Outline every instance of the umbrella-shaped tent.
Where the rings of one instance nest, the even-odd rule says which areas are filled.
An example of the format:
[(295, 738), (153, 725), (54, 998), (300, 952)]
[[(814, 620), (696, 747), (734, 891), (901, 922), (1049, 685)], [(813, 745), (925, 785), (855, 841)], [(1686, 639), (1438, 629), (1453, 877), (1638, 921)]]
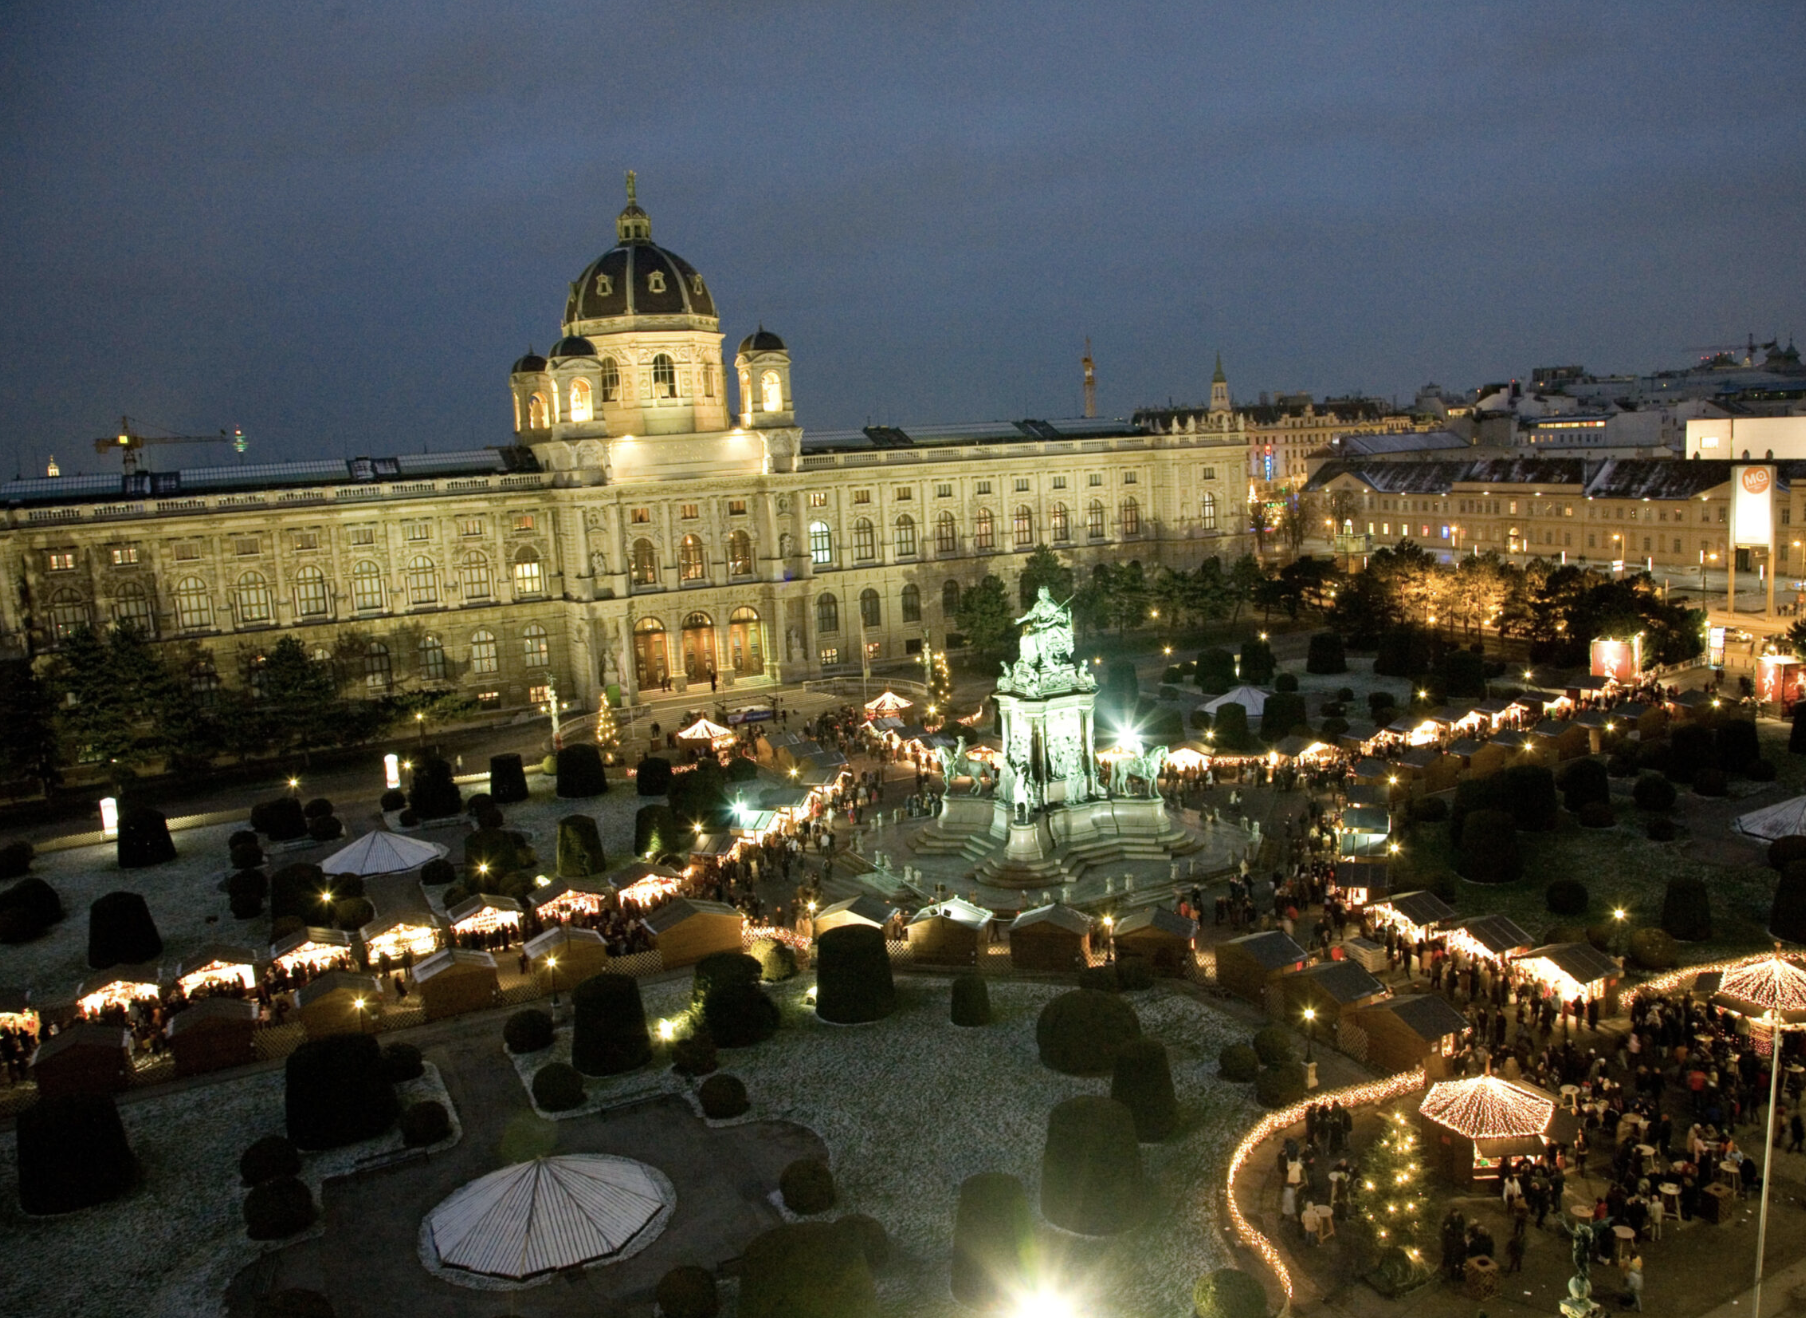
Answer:
[(1793, 835), (1806, 835), (1806, 796), (1800, 796), (1738, 816), (1732, 822), (1732, 829), (1746, 836), (1766, 842)]
[(504, 1167), (462, 1187), (432, 1210), (426, 1223), (438, 1262), (449, 1268), (517, 1281), (565, 1268), (624, 1258), (660, 1234), (676, 1202), (669, 1180), (649, 1166), (624, 1158), (593, 1154), (572, 1154), (540, 1158)]
[(320, 866), (325, 874), (353, 874), (365, 877), (410, 871), (448, 854), (448, 848), (441, 844), (425, 842), (399, 834), (379, 830), (359, 838), (325, 860)]
[(864, 708), (867, 715), (893, 715), (912, 706), (912, 702), (886, 689), (880, 696), (865, 704)]
[(732, 745), (735, 737), (733, 730), (710, 720), (705, 716), (697, 719), (694, 723), (675, 734), (678, 739), (695, 742), (704, 741), (715, 747)]
[(1243, 706), (1251, 718), (1263, 713), (1268, 694), (1254, 686), (1243, 684), (1235, 687), (1226, 693), (1204, 704), (1205, 710), (1213, 714), (1225, 705), (1233, 703)]

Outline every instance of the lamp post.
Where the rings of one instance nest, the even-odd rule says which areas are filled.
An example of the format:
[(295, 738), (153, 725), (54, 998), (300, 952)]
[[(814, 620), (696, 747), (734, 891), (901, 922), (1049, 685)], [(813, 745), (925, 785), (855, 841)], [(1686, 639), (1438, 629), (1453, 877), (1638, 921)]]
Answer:
[(1308, 1006), (1303, 1009), (1303, 1017), (1307, 1026), (1307, 1049), (1305, 1061), (1307, 1065), (1313, 1064), (1314, 1058), (1314, 1024), (1316, 1017), (1315, 1007)]
[(546, 965), (551, 977), (552, 992), (551, 997), (551, 1006), (555, 1012), (558, 1005), (558, 987), (556, 974), (557, 964), (555, 955), (548, 955), (546, 959)]

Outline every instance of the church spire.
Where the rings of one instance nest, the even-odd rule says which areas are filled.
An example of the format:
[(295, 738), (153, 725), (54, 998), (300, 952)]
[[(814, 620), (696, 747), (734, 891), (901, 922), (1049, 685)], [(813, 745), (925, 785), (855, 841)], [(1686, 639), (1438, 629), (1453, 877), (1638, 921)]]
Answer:
[(635, 170), (627, 170), (626, 175), (627, 204), (617, 217), (617, 235), (619, 243), (650, 242), (650, 218), (637, 202), (637, 183)]

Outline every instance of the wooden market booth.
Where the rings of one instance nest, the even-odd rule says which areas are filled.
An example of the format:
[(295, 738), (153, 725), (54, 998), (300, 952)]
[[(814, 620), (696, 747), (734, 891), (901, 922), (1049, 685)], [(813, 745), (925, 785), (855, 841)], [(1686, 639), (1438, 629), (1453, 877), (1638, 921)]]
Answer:
[(1393, 928), (1410, 941), (1420, 943), (1439, 936), (1443, 923), (1456, 917), (1455, 910), (1435, 894), (1426, 890), (1414, 890), (1369, 903), (1365, 909), (1377, 926)]
[(1158, 974), (1183, 978), (1193, 963), (1193, 952), (1197, 926), (1192, 920), (1161, 905), (1138, 907), (1115, 922), (1113, 940), (1117, 956), (1138, 955), (1144, 957)]
[(174, 1057), (178, 1076), (194, 1075), (248, 1063), (255, 1060), (254, 1039), (259, 1020), (259, 1009), (254, 1001), (236, 997), (212, 996), (198, 1000), (171, 1015), (164, 1029), (169, 1048)]
[(133, 1074), (131, 1033), (120, 1025), (79, 1020), (62, 1028), (58, 1033), (42, 1039), (32, 1059), (31, 1071), (41, 1097), (119, 1092), (129, 1086)]
[(642, 923), (652, 937), (653, 946), (660, 954), (663, 967), (668, 970), (692, 965), (711, 953), (741, 950), (745, 918), (738, 909), (728, 904), (695, 898), (681, 897), (672, 900), (645, 916)]
[(1574, 719), (1545, 719), (1532, 730), (1532, 735), (1543, 749), (1541, 753), (1547, 758), (1551, 757), (1558, 762), (1579, 758), (1590, 753), (1590, 737), (1588, 728)]
[(1484, 741), (1470, 737), (1464, 737), (1450, 744), (1446, 751), (1448, 757), (1455, 760), (1460, 767), (1460, 776), (1467, 778), (1483, 778), (1499, 771), (1507, 763), (1508, 753), (1504, 747), (1498, 746), (1489, 740)]
[(1618, 1006), (1618, 993), (1622, 970), (1617, 961), (1585, 941), (1542, 946), (1521, 954), (1512, 960), (1512, 967), (1563, 1002), (1600, 1000), (1605, 1015), (1615, 1014)]
[(528, 940), (524, 949), (535, 977), (544, 980), (548, 986), (570, 987), (583, 980), (607, 970), (609, 961), (607, 945), (602, 935), (595, 930), (577, 925), (557, 925)]
[(384, 1009), (380, 981), (372, 975), (336, 969), (324, 972), (294, 993), (295, 1006), (310, 1040), (340, 1034), (369, 1032)]
[(534, 891), (530, 899), (536, 914), (545, 925), (582, 917), (596, 917), (613, 905), (616, 897), (616, 888), (611, 883), (598, 879), (561, 879)]
[(447, 909), (446, 917), (454, 934), (461, 936), (493, 933), (505, 927), (513, 936), (518, 936), (521, 928), (523, 913), (521, 902), (507, 895), (478, 893)]
[(1456, 920), (1444, 929), (1445, 946), (1450, 951), (1484, 959), (1505, 961), (1530, 950), (1532, 946), (1531, 936), (1506, 915), (1494, 913)]
[(39, 1012), (32, 1004), (30, 992), (26, 990), (0, 989), (0, 1031), (9, 1031), (35, 1042), (39, 1034), (41, 1026)]
[(290, 973), (303, 970), (317, 971), (336, 967), (350, 968), (353, 958), (350, 932), (330, 928), (308, 927), (278, 941), (271, 946), (271, 963)]
[(1338, 1048), (1384, 1074), (1398, 1074), (1422, 1065), (1432, 1080), (1447, 1075), (1450, 1056), (1469, 1024), (1465, 1017), (1440, 994), (1411, 994), (1387, 999), (1343, 1011), (1339, 1021)]
[(1383, 900), (1390, 893), (1390, 865), (1385, 859), (1338, 859), (1334, 872), (1334, 879), (1337, 889), (1348, 904), (1355, 907), (1362, 907), (1373, 901)]
[(1287, 935), (1277, 929), (1252, 933), (1218, 944), (1216, 948), (1216, 976), (1220, 987), (1258, 1005), (1264, 1005), (1268, 987), (1279, 979), (1302, 969), (1309, 959), (1304, 950)]
[(1333, 1032), (1342, 1012), (1370, 1005), (1384, 998), (1389, 992), (1386, 986), (1356, 961), (1345, 959), (1321, 962), (1280, 977), (1276, 982), (1283, 995), (1287, 1020), (1297, 1024), (1306, 1008), (1314, 1010), (1317, 1027)]
[(863, 925), (882, 929), (887, 928), (897, 912), (896, 908), (867, 893), (822, 907), (813, 917), (812, 934), (816, 940), (829, 930), (847, 925)]
[(392, 964), (399, 965), (409, 953), (418, 960), (439, 949), (443, 942), (443, 934), (439, 918), (431, 912), (415, 911), (379, 918), (364, 926), (358, 933), (365, 949), (366, 965), (377, 966), (386, 955)]
[(1490, 743), (1505, 753), (1502, 768), (1520, 764), (1539, 764), (1552, 768), (1556, 761), (1556, 752), (1554, 746), (1529, 732), (1511, 730), (1497, 734)]
[(977, 960), (980, 934), (993, 917), (992, 911), (957, 897), (953, 897), (922, 908), (907, 922), (906, 935), (915, 963), (949, 966), (972, 966)]
[(429, 955), (411, 967), (410, 977), (424, 1005), (426, 1019), (430, 1021), (494, 1006), (498, 999), (499, 984), (496, 958), (490, 952), (458, 948), (448, 948)]
[(155, 962), (137, 965), (119, 965), (97, 972), (83, 981), (77, 991), (77, 1005), (84, 1016), (95, 1016), (110, 1007), (130, 1007), (134, 1003), (159, 1001), (161, 997), (160, 968)]
[(1407, 774), (1416, 785), (1419, 794), (1432, 794), (1452, 789), (1459, 780), (1463, 762), (1432, 745), (1416, 747), (1401, 756), (1398, 763), (1402, 774)]
[(1489, 1074), (1465, 1079), (1447, 1080), (1431, 1085), (1419, 1107), (1419, 1122), (1430, 1163), (1460, 1191), (1470, 1190), (1476, 1180), (1498, 1177), (1503, 1158), (1540, 1155), (1556, 1106), (1554, 1099), (1536, 1087)]
[(1022, 912), (1010, 925), (1008, 933), (1011, 965), (1017, 969), (1055, 973), (1070, 971), (1087, 966), (1092, 919), (1083, 912), (1060, 903), (1053, 903)]
[(176, 984), (185, 995), (192, 997), (213, 989), (238, 989), (249, 992), (255, 989), (257, 981), (256, 958), (252, 949), (223, 943), (209, 943), (181, 960), (176, 971)]

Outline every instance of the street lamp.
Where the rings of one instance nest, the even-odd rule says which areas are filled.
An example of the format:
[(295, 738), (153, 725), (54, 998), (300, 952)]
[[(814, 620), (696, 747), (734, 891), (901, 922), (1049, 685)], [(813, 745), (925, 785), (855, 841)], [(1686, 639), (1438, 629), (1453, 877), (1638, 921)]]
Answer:
[(1307, 1051), (1305, 1061), (1308, 1066), (1314, 1061), (1313, 1051), (1314, 1045), (1314, 1025), (1316, 1017), (1315, 1007), (1308, 1006), (1303, 1009), (1303, 1016), (1307, 1026)]
[(424, 711), (415, 711), (414, 716), (417, 726), (418, 739), (422, 745), (424, 741), (424, 723), (426, 717)]
[(290, 776), (286, 782), (291, 792), (298, 793), (299, 783), (298, 777)]
[(556, 974), (557, 963), (555, 955), (548, 955), (546, 959), (546, 965), (551, 975), (552, 993), (551, 1004), (555, 1011), (558, 1004), (558, 988)]

